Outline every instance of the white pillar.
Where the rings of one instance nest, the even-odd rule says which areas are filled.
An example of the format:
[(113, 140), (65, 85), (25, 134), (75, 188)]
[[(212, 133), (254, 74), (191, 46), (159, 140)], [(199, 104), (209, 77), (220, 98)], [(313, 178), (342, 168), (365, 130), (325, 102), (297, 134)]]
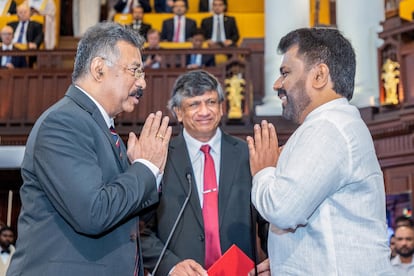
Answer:
[(100, 10), (101, 0), (87, 0), (89, 1), (81, 0), (73, 0), (73, 9), (72, 16), (74, 37), (81, 37), (85, 32), (88, 28), (94, 25), (100, 21)]
[(281, 102), (273, 88), (274, 81), (279, 77), (279, 68), (281, 61), (281, 55), (277, 55), (277, 46), (281, 38), (289, 32), (295, 29), (309, 26), (309, 0), (292, 0), (288, 1), (282, 0), (265, 0), (265, 96), (263, 100), (264, 104), (256, 107), (256, 114), (259, 116), (273, 116), (282, 114), (282, 109)]
[(378, 105), (379, 92), (378, 81), (377, 48), (382, 44), (377, 35), (381, 30), (380, 21), (384, 21), (384, 2), (375, 0), (336, 0), (337, 22), (338, 29), (350, 40), (356, 53), (356, 77), (354, 94), (351, 103), (359, 107), (364, 107)]

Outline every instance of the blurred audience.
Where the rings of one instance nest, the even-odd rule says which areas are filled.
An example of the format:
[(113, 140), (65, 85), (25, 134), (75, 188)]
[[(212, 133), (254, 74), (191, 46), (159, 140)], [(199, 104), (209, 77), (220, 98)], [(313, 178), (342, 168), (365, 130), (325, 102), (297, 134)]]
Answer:
[(114, 10), (118, 13), (132, 13), (134, 7), (141, 6), (146, 13), (151, 12), (152, 10), (149, 0), (118, 0), (114, 6)]
[(132, 9), (133, 21), (134, 22), (130, 25), (128, 26), (135, 30), (142, 36), (146, 39), (147, 33), (152, 27), (151, 24), (147, 24), (143, 22), (144, 16), (144, 9), (141, 7), (143, 6), (137, 6)]
[(159, 55), (153, 54), (149, 55), (145, 54), (146, 49), (147, 50), (157, 50), (161, 49), (160, 44), (160, 34), (158, 30), (154, 29), (150, 29), (147, 34), (147, 40), (148, 46), (144, 48), (143, 53), (144, 68), (148, 68), (157, 69), (161, 67), (162, 57)]
[[(13, 40), (13, 28), (10, 26), (6, 25), (1, 29), (0, 33), (1, 41), (2, 41), (1, 48), (1, 52), (13, 50), (20, 50), (14, 46), (12, 42)], [(2, 56), (1, 59), (1, 68), (13, 69), (14, 68), (20, 68), (27, 67), (26, 57), (22, 56)]]
[(409, 217), (403, 215), (396, 217), (394, 223), (394, 227), (395, 229), (401, 226), (409, 226), (414, 227), (414, 221)]
[(24, 2), (17, 7), (17, 15), (19, 20), (8, 23), (12, 28), (14, 32), (13, 43), (18, 43), (27, 44), (28, 49), (38, 49), (43, 42), (44, 37), (43, 30), (43, 25), (37, 22), (30, 20), (30, 9), (27, 3)]
[(45, 5), (43, 1), (29, 0), (29, 7), (30, 5), (32, 15), (37, 14), (44, 16), (45, 19), (44, 24), (44, 43), (45, 49), (54, 49), (56, 45), (56, 6), (54, 0), (47, 0)]
[[(187, 55), (186, 62), (187, 68), (192, 69), (196, 69), (200, 68), (205, 67), (215, 66), (215, 59), (214, 55), (208, 54), (189, 54), (191, 55)], [(201, 49), (205, 40), (204, 34), (203, 30), (199, 29), (197, 29), (191, 40), (193, 49)]]

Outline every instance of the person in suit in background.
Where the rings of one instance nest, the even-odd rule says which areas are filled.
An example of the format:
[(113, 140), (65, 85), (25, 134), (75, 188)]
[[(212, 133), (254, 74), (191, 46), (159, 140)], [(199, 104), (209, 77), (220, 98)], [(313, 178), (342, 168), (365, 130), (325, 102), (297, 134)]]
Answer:
[(147, 32), (152, 28), (151, 24), (147, 24), (143, 22), (144, 16), (144, 11), (142, 7), (140, 6), (135, 6), (132, 11), (133, 19), (133, 23), (130, 25), (128, 26), (135, 30), (142, 36), (146, 39), (147, 35)]
[[(204, 67), (216, 66), (215, 65), (215, 59), (214, 55), (208, 54), (201, 54), (193, 53), (195, 54), (191, 54), (187, 55), (186, 60), (186, 64), (188, 69), (198, 69)], [(201, 49), (205, 40), (203, 30), (199, 29), (197, 29), (195, 33), (191, 39), (193, 49)]]
[(201, 23), (201, 28), (205, 31), (205, 36), (210, 47), (225, 47), (236, 46), (239, 39), (239, 33), (236, 21), (234, 17), (228, 16), (224, 14), (226, 7), (225, 0), (213, 0), (213, 11), (214, 15), (210, 17), (203, 19)]
[[(157, 13), (170, 13), (173, 11), (173, 7), (175, 0), (154, 0), (154, 8)], [(188, 8), (188, 1), (186, 0), (184, 0), (186, 4), (187, 10)]]
[(127, 149), (113, 128), (115, 116), (123, 112), (132, 112), (140, 100), (141, 90), (146, 88), (140, 50), (145, 41), (132, 30), (115, 23), (106, 22), (96, 24), (88, 29), (78, 44), (71, 85), (64, 97), (41, 115), (29, 135), (21, 168), (23, 183), (20, 192), (22, 207), (18, 222), (18, 237), (16, 251), (12, 258), (7, 276), (25, 275), (62, 276), (85, 275), (144, 275), (139, 243), (139, 213), (158, 201), (158, 185), (165, 165), (171, 129), (168, 125), (168, 116), (163, 117), (160, 111), (148, 116), (138, 139), (134, 132), (129, 133)]
[[(160, 46), (160, 34), (158, 30), (154, 29), (150, 29), (147, 34), (147, 40), (148, 44), (146, 48), (144, 48), (144, 53), (149, 50), (157, 50), (162, 49)], [(163, 59), (161, 55), (157, 54), (153, 54), (149, 55), (148, 54), (144, 54), (143, 57), (144, 65), (143, 63), (144, 68), (148, 68), (157, 69), (161, 67), (161, 63)]]
[(193, 35), (197, 29), (197, 25), (195, 20), (186, 17), (185, 14), (187, 10), (186, 2), (183, 0), (175, 0), (173, 7), (174, 17), (164, 20), (162, 25), (161, 38), (162, 41), (180, 42), (184, 42), (189, 40)]
[[(213, 11), (212, 6), (213, 0), (199, 0), (199, 12), (209, 12)], [(223, 1), (227, 8), (227, 0), (225, 0)], [(227, 10), (228, 9), (225, 9), (225, 13)]]
[[(153, 217), (147, 219), (147, 226), (141, 234), (144, 264), (149, 271), (153, 270), (183, 203), (189, 192), (189, 184), (192, 184), (192, 193), (165, 254), (155, 275), (206, 275), (206, 271), (231, 245), (235, 244), (254, 261), (256, 257), (256, 213), (252, 212), (250, 196), (251, 184), (247, 144), (242, 140), (224, 133), (219, 126), (223, 113), (224, 92), (218, 80), (211, 74), (203, 70), (191, 70), (178, 77), (174, 85), (168, 107), (183, 127), (182, 133), (170, 141), (168, 158), (162, 182), (162, 193), (159, 204)], [(210, 147), (210, 155), (214, 161), (214, 166), (204, 169), (206, 154), (202, 152), (206, 147)], [(205, 186), (208, 180), (202, 176), (205, 172), (217, 182), (217, 187), (209, 189)], [(215, 212), (215, 219), (207, 221), (204, 217), (206, 211)], [(215, 231), (215, 239), (209, 240), (209, 231)], [(209, 195), (215, 197), (215, 203), (210, 201)], [(187, 179), (187, 174), (191, 174), (191, 182)], [(213, 243), (215, 248), (209, 248)]]
[[(13, 38), (13, 30), (11, 26), (6, 25), (2, 28), (0, 33), (1, 41), (2, 41), (0, 51), (16, 50), (20, 50), (14, 46), (12, 42)], [(15, 68), (22, 68), (27, 67), (27, 64), (26, 57), (22, 56), (2, 56), (1, 59), (1, 67), (10, 69)]]
[(13, 39), (13, 43), (18, 43), (27, 44), (28, 49), (38, 49), (43, 42), (44, 36), (43, 29), (43, 25), (37, 22), (30, 20), (30, 9), (26, 2), (24, 2), (17, 7), (17, 15), (19, 20), (8, 23), (13, 29), (14, 35)]
[(11, 258), (15, 251), (14, 242), (15, 240), (15, 236), (13, 231), (10, 227), (6, 226), (0, 229), (0, 276), (5, 276), (7, 270), (10, 263)]

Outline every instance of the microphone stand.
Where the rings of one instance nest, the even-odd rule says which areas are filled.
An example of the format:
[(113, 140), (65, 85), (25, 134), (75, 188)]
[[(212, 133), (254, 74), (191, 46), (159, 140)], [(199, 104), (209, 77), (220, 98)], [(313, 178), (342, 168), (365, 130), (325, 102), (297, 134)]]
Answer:
[(152, 272), (151, 271), (151, 275), (155, 276), (155, 273), (157, 270), (163, 257), (172, 237), (178, 224), (180, 220), (184, 210), (190, 198), (190, 196), (192, 192), (192, 176), (190, 171), (187, 171), (185, 175), (186, 178), (188, 183), (188, 193), (186, 198), (175, 221), (173, 226), (167, 239), (155, 266)]

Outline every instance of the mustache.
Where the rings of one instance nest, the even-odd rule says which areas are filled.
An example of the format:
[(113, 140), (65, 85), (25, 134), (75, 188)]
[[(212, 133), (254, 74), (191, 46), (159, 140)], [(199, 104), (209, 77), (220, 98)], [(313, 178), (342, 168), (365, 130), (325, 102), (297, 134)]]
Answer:
[(128, 95), (131, 96), (132, 96), (136, 98), (136, 99), (140, 99), (143, 95), (143, 89), (141, 88), (139, 88), (130, 94)]
[(286, 96), (287, 96), (287, 91), (285, 89), (281, 88), (277, 90), (278, 94), (279, 97)]

